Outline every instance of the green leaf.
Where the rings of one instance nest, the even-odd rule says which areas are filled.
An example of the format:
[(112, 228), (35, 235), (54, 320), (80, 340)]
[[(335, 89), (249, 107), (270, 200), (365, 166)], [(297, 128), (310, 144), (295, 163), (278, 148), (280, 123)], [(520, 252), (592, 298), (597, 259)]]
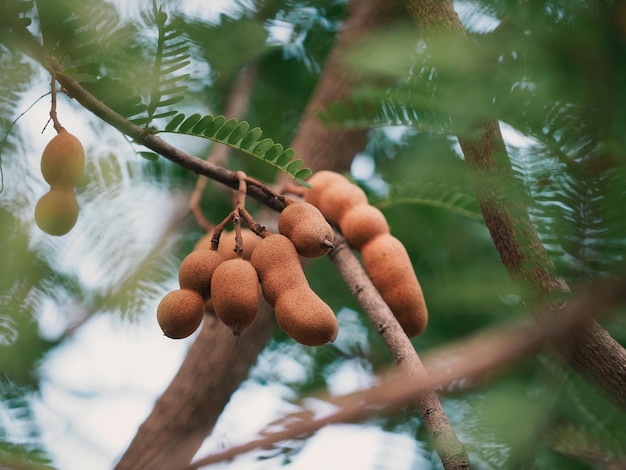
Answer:
[(468, 193), (459, 188), (453, 187), (441, 182), (425, 181), (415, 181), (415, 182), (398, 186), (391, 186), (388, 199), (379, 206), (386, 207), (397, 204), (412, 204), (425, 205), (437, 207), (456, 213), (475, 220), (483, 220), (478, 204), (473, 194)]
[(284, 151), (278, 158), (276, 162), (277, 164), (278, 165), (282, 167), (286, 165), (292, 160), (295, 155), (295, 150), (291, 148), (289, 148)]
[(141, 151), (139, 152), (140, 156), (149, 161), (157, 161), (160, 157), (159, 155), (153, 152), (143, 151)]
[(190, 64), (191, 62), (189, 60), (173, 65), (168, 68), (161, 71), (162, 74), (165, 75), (172, 73), (179, 70), (184, 67)]
[(281, 154), (283, 151), (283, 146), (280, 144), (275, 144), (265, 152), (265, 156), (264, 157), (266, 160), (273, 161), (277, 159)]
[(274, 144), (273, 140), (269, 138), (266, 138), (259, 142), (256, 146), (253, 151), (254, 154), (260, 156), (265, 154)]
[(211, 123), (213, 121), (213, 117), (209, 115), (202, 117), (199, 121), (193, 128), (191, 131), (192, 134), (203, 134), (206, 129)]
[(262, 130), (258, 127), (251, 130), (246, 134), (242, 140), (240, 145), (242, 149), (251, 149), (255, 145), (262, 135)]
[(249, 131), (250, 124), (245, 121), (239, 122), (233, 118), (227, 120), (222, 114), (215, 117), (209, 115), (203, 116), (197, 113), (187, 117), (182, 113), (178, 113), (166, 126), (162, 132), (167, 132), (191, 135), (225, 144), (244, 153), (261, 159), (293, 177), (301, 184), (308, 186), (304, 179), (311, 175), (311, 170), (302, 168), (303, 160), (293, 160), (295, 153), (293, 148), (284, 149), (283, 145), (275, 142), (270, 138), (261, 139), (263, 134), (262, 130), (257, 127)]
[(185, 118), (185, 114), (183, 113), (179, 113), (166, 125), (165, 130), (166, 131), (171, 131), (175, 129), (182, 123)]
[(204, 136), (208, 138), (212, 138), (214, 136), (218, 129), (220, 129), (223, 124), (225, 123), (226, 119), (223, 115), (218, 115), (220, 116), (215, 117), (212, 122), (208, 125), (206, 129), (205, 128)]
[(185, 133), (193, 127), (200, 121), (201, 117), (200, 113), (195, 113), (187, 118), (179, 127), (179, 131)]
[[(301, 180), (305, 180), (309, 178), (312, 174), (312, 170), (308, 168), (304, 168), (297, 171), (294, 175), (296, 179)], [(307, 187), (311, 187), (308, 185), (307, 183)]]
[[(189, 74), (176, 73), (190, 64), (189, 45), (180, 37), (184, 34), (183, 23), (176, 18), (168, 23), (168, 15), (153, 2), (153, 17), (158, 30), (154, 68), (151, 73), (152, 83), (149, 102), (147, 106), (147, 118), (134, 121), (142, 123), (146, 129), (153, 120), (165, 114), (159, 108), (169, 107), (183, 100), (188, 86), (179, 83), (189, 78)], [(187, 123), (191, 128), (194, 124), (192, 120)]]
[[(174, 97), (164, 100), (158, 102), (158, 107), (163, 107), (172, 105), (181, 101), (186, 97), (182, 96), (174, 96)], [(154, 118), (158, 117), (156, 115), (152, 117)]]
[(215, 134), (216, 139), (222, 141), (226, 139), (233, 130), (234, 130), (238, 123), (237, 119), (232, 118), (227, 121), (219, 128)]
[(304, 162), (300, 159), (296, 159), (298, 160), (291, 161), (286, 167), (287, 172), (291, 174), (296, 174), (298, 171), (302, 166)]
[(243, 121), (236, 126), (233, 130), (228, 137), (228, 142), (231, 144), (237, 144), (244, 136), (248, 132), (249, 126), (249, 122)]

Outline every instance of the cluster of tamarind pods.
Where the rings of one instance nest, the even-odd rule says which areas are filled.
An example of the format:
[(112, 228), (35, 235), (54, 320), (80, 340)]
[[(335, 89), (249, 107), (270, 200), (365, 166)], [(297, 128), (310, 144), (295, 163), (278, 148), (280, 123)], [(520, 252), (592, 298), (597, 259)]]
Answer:
[(364, 191), (341, 174), (331, 171), (318, 171), (308, 181), (310, 188), (305, 189), (303, 202), (290, 201), (278, 217), (278, 232), (261, 238), (249, 230), (241, 230), (243, 252), (238, 254), (229, 248), (234, 241), (235, 232), (222, 232), (217, 249), (211, 249), (211, 233), (198, 240), (194, 250), (183, 259), (179, 269), (179, 288), (166, 294), (157, 307), (157, 320), (165, 335), (172, 338), (183, 338), (192, 334), (201, 324), (205, 311), (213, 312), (238, 337), (256, 318), (261, 295), (274, 310), (278, 326), (295, 341), (308, 346), (319, 346), (334, 341), (339, 330), (335, 313), (311, 288), (303, 271), (299, 257), (314, 258), (324, 256), (333, 248), (334, 233), (330, 223), (340, 230), (352, 248), (360, 252), (363, 265), (372, 282), (408, 336), (413, 338), (426, 328), (428, 316), (422, 290), (405, 247), (398, 239), (392, 236), (384, 214), (369, 203)]
[[(213, 312), (238, 337), (256, 318), (261, 295), (274, 310), (278, 325), (297, 342), (310, 346), (319, 346), (335, 340), (339, 326), (333, 311), (308, 285), (299, 257), (316, 258), (326, 255), (334, 246), (334, 233), (331, 224), (340, 230), (351, 247), (359, 252), (366, 272), (407, 335), (413, 338), (426, 328), (428, 316), (423, 294), (407, 252), (402, 243), (392, 235), (384, 214), (369, 203), (364, 191), (341, 174), (331, 171), (319, 171), (309, 178), (303, 201), (289, 201), (278, 217), (278, 232), (261, 238), (250, 230), (241, 230), (243, 252), (237, 253), (231, 249), (235, 240), (235, 232), (222, 232), (217, 249), (212, 249), (212, 233), (204, 236), (179, 267), (179, 289), (167, 293), (157, 307), (157, 319), (165, 335), (172, 338), (183, 338), (192, 334), (200, 325), (206, 311)], [(60, 126), (57, 134), (45, 147), (41, 160), (41, 173), (51, 189), (38, 200), (35, 209), (35, 221), (42, 230), (51, 235), (60, 236), (70, 231), (76, 222), (79, 210), (74, 189), (82, 177), (85, 167), (85, 153), (79, 139)]]
[(42, 175), (51, 189), (39, 199), (35, 207), (35, 221), (39, 228), (50, 235), (59, 236), (66, 234), (72, 229), (78, 218), (79, 208), (74, 189), (82, 177), (85, 169), (85, 152), (79, 139), (65, 129), (61, 127), (58, 133), (47, 145), (43, 151), (40, 164)]

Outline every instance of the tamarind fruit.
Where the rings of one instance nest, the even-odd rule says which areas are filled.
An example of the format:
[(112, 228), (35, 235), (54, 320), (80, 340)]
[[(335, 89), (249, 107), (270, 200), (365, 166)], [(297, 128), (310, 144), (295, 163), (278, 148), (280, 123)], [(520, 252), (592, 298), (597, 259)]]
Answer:
[[(221, 255), (224, 260), (236, 258), (238, 254), (234, 251), (235, 245), (235, 231), (223, 231), (220, 236), (220, 240), (217, 251)], [(242, 257), (244, 259), (249, 260), (252, 252), (261, 239), (261, 238), (248, 228), (242, 228), (241, 232), (243, 248)], [(211, 247), (211, 240), (214, 232), (211, 229), (207, 234), (202, 236), (196, 243), (194, 250), (203, 248), (210, 249)]]
[(74, 187), (78, 184), (83, 175), (85, 167), (85, 153), (82, 145), (79, 139), (62, 127), (57, 135), (51, 139), (44, 149), (41, 159), (41, 171), (44, 178), (51, 187), (60, 186)]
[(281, 329), (294, 340), (304, 345), (311, 346), (319, 346), (335, 340), (338, 332), (338, 324), (333, 311), (310, 287), (302, 268), (297, 250), (289, 238), (281, 234), (273, 234), (266, 237), (261, 241), (252, 254), (250, 262), (257, 271), (264, 299), (274, 308), (277, 322)]
[(380, 210), (370, 205), (364, 191), (340, 174), (330, 171), (321, 171), (312, 175), (307, 182), (312, 186), (304, 194), (305, 201), (316, 204), (326, 219), (338, 226), (349, 244), (361, 253), (364, 268), (375, 286), (406, 333), (410, 337), (418, 335), (425, 329), (428, 319), (428, 314), (422, 290), (405, 247), (398, 239), (392, 236), (386, 219)]
[(38, 201), (35, 207), (34, 216), (37, 225), (42, 231), (54, 236), (60, 236), (64, 235), (70, 231), (76, 223), (79, 212), (78, 202), (72, 189), (68, 187), (60, 186), (62, 187), (52, 187), (49, 192), (43, 195)]
[(259, 301), (259, 281), (256, 269), (246, 260), (239, 258), (234, 258), (223, 262), (216, 268), (211, 281), (211, 298), (213, 311), (222, 322), (231, 329), (234, 335), (238, 337), (256, 318)]
[(325, 170), (321, 170), (314, 173), (306, 182), (312, 187), (305, 190), (305, 200), (311, 204), (319, 208), (320, 206), (320, 201), (322, 194), (324, 194), (327, 188), (334, 183), (343, 183), (345, 179), (341, 174), (334, 171)]
[(305, 201), (315, 205), (329, 222), (340, 227), (341, 217), (353, 207), (360, 205), (368, 204), (368, 198), (364, 191), (358, 186), (352, 183), (345, 177), (338, 173), (324, 170), (313, 174), (307, 181), (312, 187), (306, 190), (304, 196)]
[(190, 336), (200, 325), (204, 315), (205, 303), (202, 297), (197, 291), (189, 289), (178, 289), (170, 292), (163, 297), (157, 308), (157, 320), (165, 336), (174, 339), (181, 339)]
[(217, 268), (224, 260), (222, 256), (216, 251), (202, 248), (191, 252), (184, 258), (180, 265), (178, 274), (179, 284), (181, 289), (190, 289), (199, 293), (206, 302), (211, 296), (211, 283), (213, 275)]
[(389, 234), (381, 234), (363, 245), (361, 249), (361, 253), (363, 264), (373, 283), (408, 336), (412, 337), (421, 334), (427, 325), (428, 314), (422, 290), (405, 247), (398, 239)]
[(346, 240), (351, 246), (360, 251), (365, 244), (377, 236), (390, 233), (389, 225), (383, 213), (377, 208), (368, 204), (361, 204), (352, 208), (345, 213), (341, 219), (340, 229)]
[(334, 234), (333, 230), (317, 207), (307, 202), (294, 202), (286, 206), (281, 212), (278, 219), (278, 229), (279, 233), (284, 235), (291, 240), (299, 254), (308, 258), (317, 258), (325, 255), (333, 248)]

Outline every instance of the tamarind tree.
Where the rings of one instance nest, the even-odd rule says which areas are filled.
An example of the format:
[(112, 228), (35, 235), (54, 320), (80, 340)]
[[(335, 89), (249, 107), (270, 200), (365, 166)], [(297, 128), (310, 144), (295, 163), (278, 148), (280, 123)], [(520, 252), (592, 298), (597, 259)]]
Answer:
[(0, 367), (0, 468), (194, 469), (228, 461), (233, 468), (288, 468), (294, 463), (325, 468), (622, 468), (626, 463), (626, 351), (624, 254), (626, 250), (626, 9), (618, 2), (393, 0), (206, 2), (71, 0), (1, 0), (0, 5)]

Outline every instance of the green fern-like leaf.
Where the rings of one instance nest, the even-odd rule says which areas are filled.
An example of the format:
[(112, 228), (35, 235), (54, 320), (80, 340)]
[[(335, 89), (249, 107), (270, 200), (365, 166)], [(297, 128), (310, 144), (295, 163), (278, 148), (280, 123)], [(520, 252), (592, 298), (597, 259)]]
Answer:
[[(184, 33), (182, 21), (175, 19), (168, 22), (168, 16), (158, 4), (153, 0), (153, 19), (158, 29), (158, 35), (153, 74), (153, 79), (147, 111), (147, 116), (132, 121), (147, 128), (154, 119), (168, 117), (176, 114), (175, 110), (160, 111), (161, 108), (167, 108), (184, 100), (184, 93), (188, 87), (185, 82), (191, 75), (179, 72), (190, 63), (189, 45), (181, 37)], [(186, 126), (192, 127), (196, 124), (194, 115), (192, 120), (182, 123)]]
[(191, 135), (221, 143), (246, 154), (260, 159), (291, 176), (303, 185), (308, 186), (305, 180), (313, 173), (309, 168), (302, 168), (303, 161), (298, 159), (294, 160), (295, 152), (292, 148), (284, 149), (283, 145), (275, 142), (270, 138), (263, 138), (263, 131), (257, 127), (250, 129), (249, 123), (245, 121), (239, 121), (233, 118), (227, 120), (224, 116), (220, 115), (214, 117), (209, 115), (203, 116), (196, 114), (189, 116), (179, 113), (173, 117), (161, 132)]
[(475, 220), (483, 220), (482, 216), (478, 207), (478, 203), (473, 195), (459, 188), (453, 187), (443, 183), (428, 181), (417, 181), (412, 183), (399, 186), (391, 186), (388, 199), (379, 205), (385, 207), (402, 203), (426, 205), (442, 208)]

